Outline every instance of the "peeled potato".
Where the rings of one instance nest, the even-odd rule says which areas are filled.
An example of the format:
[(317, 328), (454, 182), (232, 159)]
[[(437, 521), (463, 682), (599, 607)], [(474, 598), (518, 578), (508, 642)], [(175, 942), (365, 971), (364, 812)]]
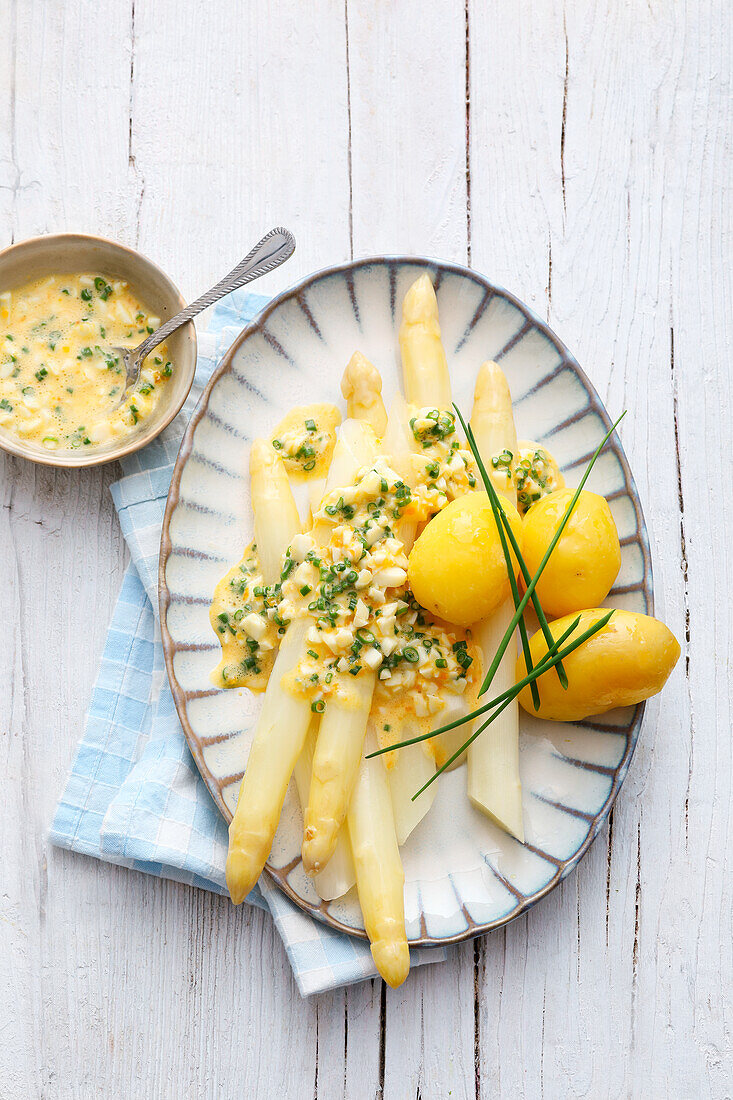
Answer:
[[(671, 631), (659, 620), (643, 614), (617, 609), (607, 625), (562, 660), (568, 679), (568, 688), (564, 690), (553, 667), (536, 680), (540, 696), (540, 708), (535, 712), (529, 685), (519, 694), (519, 702), (525, 711), (540, 718), (556, 721), (576, 721), (619, 707), (637, 703), (658, 693), (666, 682), (680, 655), (680, 646)], [(607, 613), (608, 608), (597, 608), (582, 611), (579, 624), (562, 646), (568, 645)], [(530, 651), (535, 665), (548, 653), (548, 645), (540, 629), (530, 640)], [(548, 623), (553, 639), (558, 639), (577, 617), (577, 612)], [(524, 657), (519, 657), (516, 670), (517, 681), (526, 675)]]
[[(408, 575), (410, 586), (417, 600), (436, 616), (456, 625), (467, 626), (489, 617), (511, 593), (505, 558), (488, 495), (483, 492), (472, 492), (453, 501), (430, 521), (415, 543), (409, 558)], [(505, 497), (499, 497), (520, 548), (522, 544), (522, 522), (516, 509)]]
[[(583, 490), (566, 526), (536, 586), (536, 592), (545, 613), (556, 617), (600, 604), (607, 596), (619, 572), (621, 557), (618, 533), (609, 506), (603, 496)], [(563, 488), (544, 497), (530, 507), (524, 518), (523, 555), (530, 575), (534, 575), (574, 494), (574, 489)]]

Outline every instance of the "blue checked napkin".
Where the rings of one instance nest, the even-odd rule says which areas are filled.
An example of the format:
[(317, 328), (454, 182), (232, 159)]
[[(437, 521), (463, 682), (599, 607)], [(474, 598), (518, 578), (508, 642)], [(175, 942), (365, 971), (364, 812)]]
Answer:
[[(131, 557), (111, 623), (82, 738), (50, 830), (50, 840), (55, 845), (144, 872), (224, 894), (227, 831), (188, 750), (166, 678), (157, 617), (157, 579), (160, 530), (172, 470), (186, 423), (215, 366), (240, 330), (262, 309), (269, 299), (239, 291), (215, 307), (208, 332), (199, 336), (199, 356), (194, 386), (181, 414), (149, 447), (122, 460), (124, 477), (110, 488)], [(246, 901), (270, 911), (282, 939), (301, 994), (307, 996), (375, 976), (376, 971), (366, 942), (333, 931), (302, 912), (264, 875)], [(412, 966), (445, 959), (445, 953), (434, 948), (412, 951)]]

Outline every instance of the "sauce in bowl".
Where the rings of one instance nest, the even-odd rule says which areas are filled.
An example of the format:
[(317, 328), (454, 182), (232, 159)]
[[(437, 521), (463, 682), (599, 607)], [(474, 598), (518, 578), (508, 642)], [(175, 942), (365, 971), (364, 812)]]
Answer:
[(90, 449), (134, 433), (156, 407), (173, 369), (165, 343), (160, 345), (144, 360), (139, 380), (122, 405), (117, 404), (126, 382), (124, 364), (112, 351), (113, 346), (135, 347), (160, 325), (160, 318), (150, 314), (125, 281), (96, 273), (47, 276), (0, 294), (0, 429), (50, 450)]

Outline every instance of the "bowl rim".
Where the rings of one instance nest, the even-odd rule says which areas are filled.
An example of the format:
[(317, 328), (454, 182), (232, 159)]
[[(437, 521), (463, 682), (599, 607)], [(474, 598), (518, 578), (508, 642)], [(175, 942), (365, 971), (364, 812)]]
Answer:
[[(46, 455), (30, 455), (20, 442), (0, 434), (0, 448), (7, 453), (38, 465), (62, 469), (78, 469), (104, 465), (118, 460), (141, 449), (156, 439), (180, 412), (187, 399), (194, 380), (197, 360), (197, 338), (194, 321), (187, 321), (179, 330), (186, 334), (191, 348), (192, 362), (189, 379), (179, 402), (173, 402), (153, 434), (142, 433), (138, 437), (103, 455), (90, 454), (72, 462), (60, 462), (54, 459), (55, 452), (50, 452)], [(65, 231), (57, 233), (41, 234), (16, 241), (0, 251), (0, 265), (7, 255), (22, 248), (52, 241), (73, 243), (99, 243), (132, 256), (157, 274), (167, 284), (177, 300), (180, 310), (188, 305), (179, 288), (165, 271), (145, 254), (136, 249), (109, 238), (94, 234)]]
[[(299, 280), (272, 298), (238, 334), (213, 372), (199, 398), (188, 423), (176, 457), (162, 523), (158, 570), (159, 594), (159, 617), (166, 670), (177, 713), (190, 751), (209, 792), (227, 824), (233, 818), (222, 797), (220, 787), (208, 768), (200, 745), (188, 718), (185, 695), (176, 677), (173, 662), (177, 648), (166, 625), (171, 596), (166, 579), (166, 566), (173, 548), (169, 525), (180, 498), (181, 476), (192, 451), (196, 428), (207, 412), (210, 396), (219, 379), (230, 370), (236, 354), (248, 339), (263, 329), (271, 314), (285, 301), (298, 298), (315, 282), (342, 274), (347, 280), (356, 270), (372, 266), (413, 266), (426, 268), (434, 277), (436, 291), (445, 274), (466, 277), (483, 288), (484, 297), (476, 312), (478, 317), (493, 296), (504, 298), (526, 318), (525, 326), (537, 327), (558, 351), (561, 361), (558, 370), (569, 365), (585, 385), (590, 405), (608, 431), (613, 423), (592, 382), (571, 352), (549, 326), (515, 294), (466, 265), (425, 256), (405, 254), (384, 254), (354, 259), (319, 269)], [(619, 728), (627, 737), (625, 752), (614, 770), (609, 792), (597, 815), (578, 814), (590, 823), (588, 833), (581, 845), (567, 860), (557, 859), (526, 844), (556, 868), (546, 885), (531, 895), (524, 895), (508, 882), (503, 883), (516, 899), (514, 909), (489, 922), (475, 922), (465, 906), (461, 907), (468, 927), (451, 936), (428, 936), (424, 916), (421, 916), (421, 936), (408, 940), (410, 948), (443, 947), (471, 939), (509, 924), (527, 912), (567, 877), (584, 857), (606, 821), (626, 777), (636, 747), (646, 708), (646, 701), (636, 705), (627, 725)], [(636, 484), (618, 433), (615, 429), (607, 443), (622, 468), (624, 491), (633, 504), (637, 525), (637, 539), (643, 558), (642, 590), (648, 614), (654, 614), (654, 589), (649, 534)], [(297, 860), (278, 868), (266, 863), (264, 871), (298, 908), (334, 930), (366, 941), (366, 932), (347, 925), (327, 911), (328, 902), (310, 903), (297, 894), (287, 878)]]

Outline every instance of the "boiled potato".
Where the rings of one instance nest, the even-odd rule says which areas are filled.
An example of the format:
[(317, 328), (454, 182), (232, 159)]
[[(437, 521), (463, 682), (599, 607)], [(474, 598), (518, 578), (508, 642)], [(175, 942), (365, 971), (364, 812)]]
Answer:
[[(600, 604), (607, 596), (619, 572), (621, 557), (618, 533), (609, 507), (604, 497), (588, 491), (582, 491), (568, 522), (536, 586), (536, 592), (546, 615), (559, 616)], [(523, 555), (530, 575), (534, 575), (574, 494), (574, 489), (563, 488), (544, 497), (531, 506), (526, 513), (523, 522)]]
[[(666, 625), (652, 617), (624, 610), (616, 610), (607, 625), (562, 660), (568, 679), (568, 689), (563, 689), (554, 668), (537, 678), (541, 707), (535, 712), (529, 685), (519, 695), (519, 703), (530, 714), (553, 721), (576, 721), (619, 707), (637, 703), (659, 693), (680, 656), (680, 645)], [(582, 611), (579, 624), (563, 645), (568, 645), (607, 613), (606, 607)], [(533, 661), (536, 665), (549, 651), (541, 629), (529, 641)], [(553, 639), (558, 639), (577, 617), (577, 612), (548, 623)], [(526, 675), (525, 658), (519, 657), (516, 669), (517, 681)]]
[[(408, 575), (411, 588), (418, 601), (436, 616), (456, 625), (467, 626), (489, 617), (511, 593), (505, 558), (488, 495), (483, 492), (471, 492), (453, 501), (430, 521), (415, 543), (409, 558)], [(521, 550), (522, 540), (522, 522), (514, 506), (501, 495), (500, 500)]]

